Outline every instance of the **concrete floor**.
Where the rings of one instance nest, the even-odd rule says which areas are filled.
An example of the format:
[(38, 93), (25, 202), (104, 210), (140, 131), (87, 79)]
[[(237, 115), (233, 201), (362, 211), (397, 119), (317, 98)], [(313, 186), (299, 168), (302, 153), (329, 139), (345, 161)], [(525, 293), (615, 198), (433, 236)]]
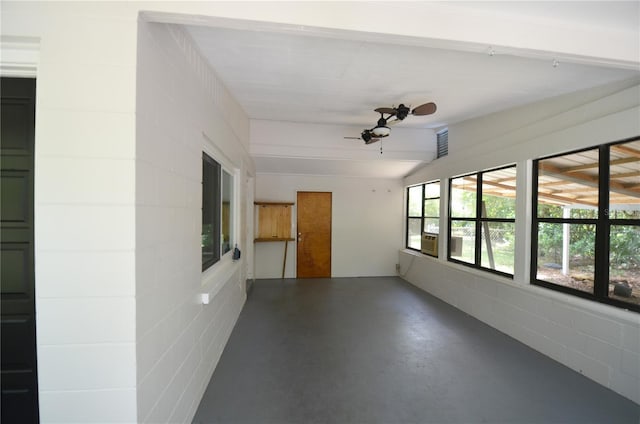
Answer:
[(194, 423), (547, 423), (640, 423), (640, 406), (593, 382), (396, 277), (298, 280), (260, 280), (256, 281), (194, 418)]

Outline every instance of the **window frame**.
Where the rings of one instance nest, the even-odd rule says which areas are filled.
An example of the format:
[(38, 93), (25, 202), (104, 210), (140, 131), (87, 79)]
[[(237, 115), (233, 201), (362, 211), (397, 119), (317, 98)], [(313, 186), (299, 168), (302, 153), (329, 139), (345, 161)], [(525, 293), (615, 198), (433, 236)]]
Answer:
[[(533, 160), (532, 172), (531, 253), (530, 283), (534, 285), (617, 307), (634, 311), (640, 312), (640, 305), (622, 301), (608, 296), (610, 257), (610, 230), (612, 225), (623, 226), (640, 226), (640, 219), (613, 219), (609, 218), (610, 156), (610, 150), (612, 146), (640, 140), (640, 136), (542, 157)], [(538, 197), (539, 165), (540, 161), (598, 149), (598, 213), (596, 218), (558, 218), (538, 217)], [(569, 224), (591, 224), (595, 226), (594, 252), (605, 252), (594, 256), (594, 287), (592, 293), (543, 280), (537, 279), (538, 255), (538, 229), (540, 223)]]
[[(448, 180), (448, 206), (447, 251), (447, 261), (476, 269), (493, 273), (514, 280), (515, 268), (513, 274), (508, 273), (495, 269), (488, 268), (481, 265), (482, 251), (482, 227), (483, 223), (513, 223), (515, 233), (515, 228), (517, 216), (513, 218), (498, 218), (482, 217), (482, 199), (483, 175), (492, 172), (512, 168), (517, 171), (517, 164), (511, 164), (503, 166), (451, 177)], [(452, 200), (453, 180), (460, 178), (475, 176), (476, 180), (475, 217), (452, 217)], [(451, 256), (452, 223), (456, 221), (470, 221), (474, 222), (475, 235), (474, 236), (474, 262), (472, 263), (460, 260)], [(513, 191), (517, 191), (517, 186), (515, 186)], [(514, 249), (514, 264), (516, 254)]]
[[(215, 265), (224, 257), (230, 254), (235, 243), (234, 239), (235, 235), (235, 195), (236, 191), (235, 182), (235, 172), (231, 171), (219, 161), (215, 159), (208, 152), (202, 151), (202, 202), (201, 213), (203, 221), (201, 229), (201, 240), (204, 235), (205, 215), (208, 215), (208, 221), (213, 223), (209, 235), (213, 241), (212, 249), (213, 251), (213, 256), (205, 261), (204, 254), (201, 262), (203, 272)], [(223, 226), (223, 209), (224, 201), (223, 184), (224, 174), (228, 174), (229, 184), (229, 208), (228, 215), (229, 249), (224, 252), (222, 248)], [(215, 174), (215, 181), (208, 188), (208, 194), (211, 199), (210, 203), (205, 202), (205, 171), (210, 167)], [(210, 210), (205, 211), (206, 205), (210, 205)], [(201, 242), (201, 251), (204, 253), (204, 246)]]
[[(436, 180), (430, 181), (420, 184), (415, 184), (406, 188), (407, 197), (406, 200), (406, 214), (405, 219), (406, 223), (405, 240), (405, 248), (422, 253), (421, 248), (417, 249), (409, 246), (409, 224), (410, 220), (420, 219), (420, 236), (426, 231), (424, 229), (425, 219), (438, 219), (440, 222), (441, 196), (441, 180)], [(420, 216), (415, 216), (409, 215), (410, 207), (410, 199), (409, 197), (410, 189), (414, 188), (420, 186), (421, 188), (421, 211)], [(434, 200), (438, 199), (438, 216), (425, 216), (425, 200)], [(430, 184), (435, 184), (439, 184), (440, 191), (437, 197), (426, 197), (426, 186)], [(422, 254), (436, 258), (439, 256), (426, 253)], [(442, 227), (439, 222), (438, 236), (440, 236), (440, 228)]]

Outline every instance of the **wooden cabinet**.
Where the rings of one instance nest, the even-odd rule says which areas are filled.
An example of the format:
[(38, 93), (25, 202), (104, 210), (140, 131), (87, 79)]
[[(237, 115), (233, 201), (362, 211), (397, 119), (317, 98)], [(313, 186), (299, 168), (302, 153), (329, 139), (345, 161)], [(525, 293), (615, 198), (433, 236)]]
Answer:
[(282, 271), (282, 279), (285, 275), (287, 255), (288, 241), (294, 241), (295, 239), (291, 237), (291, 210), (294, 203), (290, 202), (265, 202), (255, 201), (257, 216), (257, 233), (254, 242), (269, 242), (284, 241), (284, 251)]
[(261, 202), (257, 201), (253, 203), (258, 207), (256, 211), (258, 216), (257, 233), (255, 239), (256, 242), (267, 241), (279, 241), (294, 240), (291, 236), (291, 210), (294, 203), (282, 202)]

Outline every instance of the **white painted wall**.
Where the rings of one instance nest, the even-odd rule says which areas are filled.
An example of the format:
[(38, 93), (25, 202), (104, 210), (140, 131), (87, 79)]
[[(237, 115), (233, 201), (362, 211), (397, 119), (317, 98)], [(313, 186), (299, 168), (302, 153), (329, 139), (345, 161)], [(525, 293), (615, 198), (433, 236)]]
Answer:
[[(142, 25), (138, 47), (138, 6), (125, 3), (48, 3), (2, 2), (2, 40), (26, 41), (39, 48), (35, 73), (37, 80), (35, 176), (36, 303), (40, 422), (190, 422), (243, 302), (246, 265), (229, 261), (201, 275), (200, 268), (200, 169), (202, 148), (249, 176), (254, 172), (247, 154), (249, 122), (208, 69), (199, 62), (196, 72), (191, 68), (198, 59), (185, 41), (178, 46)], [(198, 304), (197, 295), (205, 290), (213, 296), (207, 307)], [(237, 187), (238, 199), (244, 199), (245, 188), (239, 177)], [(247, 235), (242, 221), (235, 226), (241, 240)], [(247, 205), (240, 200), (240, 216), (246, 216)], [(201, 131), (210, 134), (215, 143), (205, 142)], [(149, 71), (153, 72), (138, 79), (138, 72)], [(183, 51), (190, 53), (188, 63)]]
[[(402, 202), (403, 192), (401, 179), (352, 178), (346, 177), (258, 174), (256, 178), (256, 200), (296, 202), (297, 191), (317, 191), (332, 192), (332, 277), (377, 276), (395, 275), (396, 253), (402, 245)], [(255, 258), (256, 278), (281, 278), (284, 249), (283, 243), (255, 243)], [(296, 242), (289, 242), (285, 277), (290, 278), (296, 276)], [(296, 209), (294, 205), (292, 221), (292, 234), (296, 235)]]
[[(254, 174), (252, 162), (248, 155), (248, 120), (200, 55), (185, 32), (175, 26), (141, 22), (138, 31), (136, 181), (136, 319), (137, 422), (189, 422), (192, 418), (246, 298), (245, 291), (246, 266), (244, 260), (232, 261), (230, 251), (205, 272), (201, 272), (201, 251), (202, 151), (206, 152), (235, 175), (235, 242), (243, 248), (246, 223), (246, 174)], [(202, 305), (199, 293), (210, 293), (211, 304)]]
[[(406, 250), (400, 250), (401, 274), (406, 280), (505, 333), (628, 398), (640, 404), (640, 314), (538, 287), (529, 284), (531, 202), (530, 193), (525, 184), (530, 178), (530, 159), (541, 156), (636, 136), (640, 133), (640, 86), (634, 81), (567, 96), (449, 126), (449, 156), (435, 161), (404, 180), (406, 185), (437, 179), (445, 181), (451, 176), (515, 162), (518, 166), (516, 265), (513, 280), (447, 262), (445, 253), (438, 260)], [(440, 252), (446, 251), (442, 242)], [(443, 199), (447, 190), (443, 187)]]
[(1, 35), (33, 40), (39, 45), (39, 62), (36, 69), (37, 89), (35, 153), (35, 259), (37, 343), (40, 414), (41, 422), (134, 422), (136, 416), (135, 189), (135, 122), (136, 14), (127, 13), (127, 7), (97, 7), (75, 8), (65, 4), (51, 5), (1, 2)]

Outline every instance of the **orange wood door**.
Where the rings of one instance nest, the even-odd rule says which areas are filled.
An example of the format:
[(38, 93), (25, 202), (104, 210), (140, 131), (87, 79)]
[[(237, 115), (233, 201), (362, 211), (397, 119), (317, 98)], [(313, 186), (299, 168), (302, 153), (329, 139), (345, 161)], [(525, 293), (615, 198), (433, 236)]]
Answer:
[(297, 192), (297, 278), (318, 278), (331, 277), (331, 235), (332, 213), (332, 192)]

